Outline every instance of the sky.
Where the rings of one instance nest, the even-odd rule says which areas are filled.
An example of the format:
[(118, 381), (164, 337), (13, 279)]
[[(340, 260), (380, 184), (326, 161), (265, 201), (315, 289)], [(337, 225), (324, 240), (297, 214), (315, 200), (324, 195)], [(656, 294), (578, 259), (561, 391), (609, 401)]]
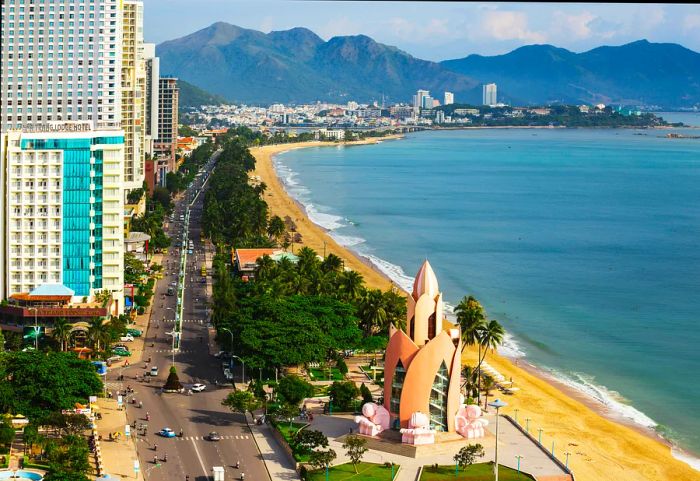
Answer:
[(266, 32), (300, 26), (309, 28), (325, 40), (334, 36), (365, 34), (382, 43), (395, 46), (417, 57), (435, 61), (463, 57), (470, 54), (494, 55), (506, 53), (522, 45), (546, 43), (580, 52), (602, 45), (619, 45), (644, 38), (653, 42), (672, 42), (700, 52), (700, 5), (639, 4), (424, 2), (254, 0), (145, 0), (145, 40), (157, 43), (186, 35), (219, 21)]

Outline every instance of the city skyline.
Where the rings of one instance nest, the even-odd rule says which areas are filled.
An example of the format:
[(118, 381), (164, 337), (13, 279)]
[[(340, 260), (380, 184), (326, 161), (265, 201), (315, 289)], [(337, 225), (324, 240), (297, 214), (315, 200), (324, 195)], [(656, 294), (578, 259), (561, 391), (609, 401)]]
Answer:
[[(445, 3), (411, 2), (402, 4), (399, 11), (395, 2), (373, 2), (370, 8), (373, 15), (367, 16), (367, 2), (293, 2), (271, 1), (260, 2), (215, 0), (199, 1), (199, 9), (188, 12), (188, 22), (180, 22), (179, 15), (187, 5), (180, 0), (150, 0), (145, 17), (146, 41), (158, 43), (184, 35), (218, 21), (225, 21), (239, 26), (264, 31), (283, 30), (299, 26), (309, 28), (326, 40), (334, 36), (365, 34), (383, 43), (395, 46), (415, 56), (435, 61), (462, 57), (472, 54), (493, 55), (502, 54), (524, 45), (545, 43), (580, 52), (604, 45), (619, 45), (641, 39), (657, 42), (677, 43), (696, 51), (700, 51), (700, 7), (695, 5), (629, 4), (608, 5), (596, 4)], [(270, 15), (268, 7), (274, 7), (275, 15)]]

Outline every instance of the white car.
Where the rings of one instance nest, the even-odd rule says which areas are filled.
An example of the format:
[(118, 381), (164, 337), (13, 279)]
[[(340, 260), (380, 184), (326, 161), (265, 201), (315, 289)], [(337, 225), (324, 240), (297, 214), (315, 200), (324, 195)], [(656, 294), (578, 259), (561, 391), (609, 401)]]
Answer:
[(133, 336), (131, 334), (127, 334), (125, 335), (120, 337), (120, 341), (123, 342), (133, 342), (134, 340)]
[(193, 385), (192, 384), (191, 391), (194, 392), (201, 392), (205, 390), (206, 388), (205, 384), (197, 383)]

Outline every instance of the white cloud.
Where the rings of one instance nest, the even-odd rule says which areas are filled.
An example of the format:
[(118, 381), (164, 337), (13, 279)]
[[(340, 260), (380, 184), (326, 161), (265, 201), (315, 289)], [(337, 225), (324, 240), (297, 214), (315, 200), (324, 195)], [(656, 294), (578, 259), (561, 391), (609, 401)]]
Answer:
[(546, 41), (546, 35), (541, 32), (537, 32), (529, 29), (528, 24), (528, 18), (526, 14), (522, 12), (512, 11), (489, 11), (484, 13), (481, 23), (481, 28), (485, 34), (497, 40), (521, 40), (529, 42), (542, 43)]
[(316, 33), (323, 38), (328, 39), (335, 36), (356, 35), (366, 33), (362, 31), (363, 25), (353, 20), (346, 16), (335, 18), (320, 27), (319, 27)]
[(687, 14), (683, 19), (682, 25), (684, 33), (690, 32), (691, 30), (700, 29), (700, 14)]
[(567, 14), (561, 11), (557, 11), (553, 13), (553, 30), (563, 34), (571, 38), (580, 39), (588, 38), (593, 34), (592, 23), (598, 17), (587, 11), (582, 12), (578, 14)]

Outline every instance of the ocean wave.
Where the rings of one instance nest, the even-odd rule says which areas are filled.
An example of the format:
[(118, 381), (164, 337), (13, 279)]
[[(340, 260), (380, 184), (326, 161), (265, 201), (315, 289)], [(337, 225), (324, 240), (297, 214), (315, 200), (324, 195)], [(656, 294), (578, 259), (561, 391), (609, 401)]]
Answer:
[(319, 211), (317, 207), (312, 203), (306, 203), (304, 206), (307, 215), (312, 222), (328, 230), (332, 231), (345, 226), (346, 224), (342, 221), (345, 219), (341, 216), (336, 215)]
[(600, 385), (594, 384), (594, 377), (580, 373), (565, 374), (555, 370), (549, 370), (557, 380), (599, 402), (607, 408), (612, 413), (647, 428), (653, 429), (657, 426), (656, 422), (645, 414), (629, 404), (626, 399), (617, 392)]
[(522, 358), (526, 356), (526, 354), (513, 335), (506, 331), (502, 344), (497, 348), (498, 353), (503, 356), (509, 358)]
[(370, 254), (364, 256), (383, 273), (389, 277), (397, 286), (408, 292), (412, 292), (414, 279), (411, 277), (407, 276), (401, 267), (376, 256)]
[(364, 238), (360, 237), (345, 235), (338, 234), (337, 232), (330, 232), (330, 236), (337, 242), (342, 246), (347, 247), (352, 247), (357, 246), (366, 242)]
[(700, 458), (691, 455), (674, 445), (671, 450), (673, 457), (687, 464), (697, 471), (700, 471)]

